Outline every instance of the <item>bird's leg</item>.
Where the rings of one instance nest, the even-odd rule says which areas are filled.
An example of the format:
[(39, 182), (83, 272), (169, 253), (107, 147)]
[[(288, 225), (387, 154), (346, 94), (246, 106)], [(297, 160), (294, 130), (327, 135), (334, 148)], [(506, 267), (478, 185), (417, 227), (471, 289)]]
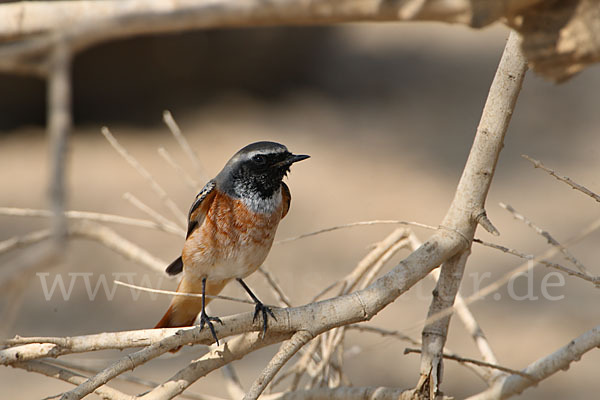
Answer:
[(253, 323), (261, 312), (263, 320), (263, 327), (262, 336), (264, 339), (267, 329), (267, 319), (269, 314), (273, 319), (277, 320), (275, 316), (269, 307), (264, 305), (254, 294), (244, 282), (241, 278), (237, 278), (238, 283), (239, 282), (255, 303), (255, 310), (253, 318)]
[(200, 329), (202, 330), (205, 324), (208, 326), (214, 339), (215, 339), (217, 346), (219, 345), (219, 341), (216, 334), (214, 327), (212, 323), (213, 321), (222, 324), (224, 323), (217, 317), (211, 317), (206, 314), (205, 306), (206, 302), (205, 300), (206, 292), (206, 276), (202, 280), (202, 308), (200, 318)]

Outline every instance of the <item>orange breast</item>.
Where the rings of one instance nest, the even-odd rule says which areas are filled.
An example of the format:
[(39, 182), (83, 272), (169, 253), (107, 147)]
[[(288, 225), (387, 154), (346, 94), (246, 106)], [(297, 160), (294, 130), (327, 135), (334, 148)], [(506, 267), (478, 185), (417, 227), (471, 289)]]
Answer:
[(217, 281), (234, 278), (243, 278), (256, 270), (262, 263), (266, 257), (271, 247), (277, 227), (282, 215), (283, 205), (279, 204), (272, 213), (267, 214), (250, 212), (241, 201), (217, 192), (213, 201), (201, 226), (191, 234), (184, 246), (182, 257), (184, 265), (184, 273), (191, 277), (200, 279), (206, 276), (209, 281)]

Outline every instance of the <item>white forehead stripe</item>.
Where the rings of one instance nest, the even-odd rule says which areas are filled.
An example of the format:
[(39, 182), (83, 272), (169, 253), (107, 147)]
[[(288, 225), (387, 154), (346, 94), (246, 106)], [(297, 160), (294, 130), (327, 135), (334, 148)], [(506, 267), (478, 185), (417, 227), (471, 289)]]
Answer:
[(288, 150), (284, 147), (279, 147), (275, 148), (265, 149), (259, 150), (255, 150), (245, 154), (248, 158), (252, 158), (256, 155), (261, 155), (279, 153), (284, 153)]

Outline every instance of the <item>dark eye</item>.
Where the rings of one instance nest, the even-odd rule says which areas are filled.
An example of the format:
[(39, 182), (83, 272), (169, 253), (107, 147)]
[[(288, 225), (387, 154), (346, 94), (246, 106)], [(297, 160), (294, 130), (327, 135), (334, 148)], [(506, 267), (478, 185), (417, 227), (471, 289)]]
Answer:
[(266, 158), (264, 155), (258, 154), (254, 156), (253, 155), (252, 160), (253, 162), (258, 165), (264, 165), (266, 162)]

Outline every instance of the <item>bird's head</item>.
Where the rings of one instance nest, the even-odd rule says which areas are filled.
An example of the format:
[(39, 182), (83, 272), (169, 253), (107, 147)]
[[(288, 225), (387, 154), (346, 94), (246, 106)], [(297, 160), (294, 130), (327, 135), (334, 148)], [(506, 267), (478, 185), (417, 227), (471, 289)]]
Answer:
[(248, 145), (237, 152), (227, 163), (217, 177), (217, 181), (227, 193), (238, 198), (248, 195), (254, 196), (258, 195), (262, 198), (269, 198), (280, 188), (283, 177), (289, 172), (291, 165), (296, 162), (309, 158), (309, 155), (293, 155), (284, 145), (274, 142), (262, 141)]

